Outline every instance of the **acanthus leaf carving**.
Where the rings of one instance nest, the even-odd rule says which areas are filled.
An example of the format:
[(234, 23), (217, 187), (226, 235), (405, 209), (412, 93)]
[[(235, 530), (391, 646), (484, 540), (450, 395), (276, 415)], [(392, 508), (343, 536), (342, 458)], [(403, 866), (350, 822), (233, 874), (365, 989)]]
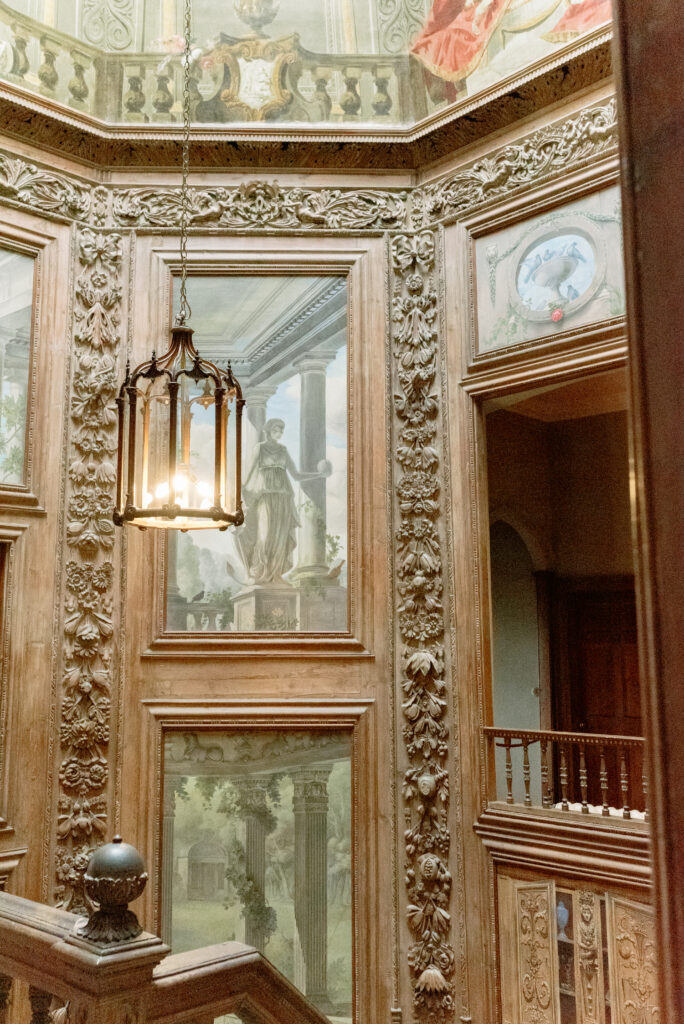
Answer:
[(59, 175), (18, 158), (0, 154), (0, 196), (27, 205), (32, 209), (79, 219), (85, 218), (89, 211), (91, 197), (89, 188), (71, 180), (65, 175)]
[(401, 643), (403, 736), (407, 761), (403, 785), (408, 926), (411, 934), (408, 962), (412, 977), (415, 1010), (420, 1020), (442, 1022), (453, 1016), (455, 955), (451, 940), (450, 900), (452, 879), (448, 867), (450, 844), (448, 817), (449, 800), (447, 694), (444, 676), (444, 627), (441, 541), (437, 525), (440, 509), (439, 457), (436, 441), (440, 405), (436, 391), (438, 347), (437, 320), (437, 294), (433, 278), (436, 260), (434, 234), (428, 230), (393, 237), (391, 248), (393, 279), (391, 309), (395, 388), (394, 404), (398, 422), (396, 456), (401, 472), (395, 486), (399, 520), (395, 535), (398, 601), (398, 626)]
[(572, 166), (617, 149), (617, 111), (615, 98), (606, 103), (586, 109), (562, 122), (543, 127), (524, 139), (504, 147), (444, 179), (414, 191), (412, 216), (417, 226), (464, 213), (486, 202), (502, 197), (516, 189), (534, 184), (546, 178), (566, 172)]
[(61, 749), (56, 854), (56, 895), (59, 904), (77, 913), (90, 909), (82, 877), (92, 849), (101, 843), (107, 829), (108, 748), (110, 729), (114, 619), (114, 572), (111, 557), (115, 532), (111, 518), (114, 478), (112, 456), (116, 446), (116, 358), (119, 341), (122, 251), (122, 236), (83, 227), (78, 236), (78, 258), (81, 269), (75, 287), (77, 306), (74, 316), (74, 373), (70, 411), (72, 426), (66, 525), (66, 541), (74, 556), (66, 563), (63, 632), (64, 661), (59, 729)]
[[(234, 188), (224, 187), (192, 189), (190, 197), (190, 225), (213, 225), (225, 228), (254, 229), (292, 229), (385, 230), (401, 226), (406, 218), (406, 193), (386, 190), (361, 190), (282, 188), (276, 183), (257, 181), (242, 184)], [(172, 189), (133, 188), (114, 192), (113, 211), (119, 221), (128, 225), (178, 226), (181, 218), (181, 200), (179, 190)]]

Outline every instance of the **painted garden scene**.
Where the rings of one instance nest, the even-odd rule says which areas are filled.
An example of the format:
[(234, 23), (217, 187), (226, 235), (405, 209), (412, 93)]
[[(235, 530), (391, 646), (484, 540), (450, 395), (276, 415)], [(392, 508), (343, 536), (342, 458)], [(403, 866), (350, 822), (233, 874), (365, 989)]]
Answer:
[(165, 745), (163, 883), (173, 894), (164, 928), (175, 953), (234, 939), (257, 947), (326, 1014), (336, 1022), (352, 1021), (352, 864), (350, 736), (344, 732), (264, 731), (171, 734)]

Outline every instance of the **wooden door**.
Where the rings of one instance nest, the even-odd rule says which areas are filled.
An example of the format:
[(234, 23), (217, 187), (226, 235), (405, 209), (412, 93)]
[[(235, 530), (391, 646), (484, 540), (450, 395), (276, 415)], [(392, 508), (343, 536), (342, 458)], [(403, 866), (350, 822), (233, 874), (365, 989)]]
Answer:
[[(555, 661), (560, 670), (555, 674), (557, 727), (564, 730), (616, 736), (642, 736), (639, 685), (635, 597), (631, 580), (619, 581), (584, 581), (560, 586), (557, 605), (561, 626), (556, 635), (556, 645), (561, 644), (564, 649), (556, 651)], [(641, 750), (628, 749), (626, 755), (629, 789), (629, 805), (643, 810), (643, 759)], [(617, 808), (623, 806), (625, 801), (621, 786), (621, 757), (617, 747), (606, 749), (606, 767), (608, 774), (609, 803)], [(589, 803), (602, 804), (600, 781), (600, 759), (597, 751), (587, 749)]]

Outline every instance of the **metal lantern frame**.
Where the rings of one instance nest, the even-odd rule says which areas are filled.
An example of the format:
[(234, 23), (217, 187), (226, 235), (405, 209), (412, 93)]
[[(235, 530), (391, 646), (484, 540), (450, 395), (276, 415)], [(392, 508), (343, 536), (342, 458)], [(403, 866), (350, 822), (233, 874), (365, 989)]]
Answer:
[[(131, 373), (128, 366), (117, 400), (119, 418), (116, 508), (113, 514), (114, 525), (133, 524), (142, 529), (149, 527), (186, 530), (240, 526), (244, 521), (241, 497), (242, 412), (244, 403), (240, 386), (229, 365), (225, 371), (200, 356), (193, 344), (193, 330), (185, 324), (191, 313), (187, 295), (187, 242), (191, 205), (188, 188), (190, 132), (191, 0), (184, 0), (182, 184), (180, 194), (180, 235), (181, 279), (179, 312), (172, 330), (169, 349), (159, 358), (154, 354)], [(215, 406), (213, 506), (206, 497), (199, 506), (190, 504), (185, 507), (178, 503), (176, 477), (178, 468), (179, 404), (181, 408), (180, 426), (183, 464), (181, 468), (190, 473), (189, 437), (192, 405), (197, 401), (205, 407)], [(146, 500), (150, 463), (150, 427), (152, 402), (159, 399), (169, 406), (168, 430), (168, 502), (160, 506)], [(234, 509), (223, 507), (228, 495), (227, 433), (229, 405), (234, 399), (236, 407), (234, 475)], [(206, 383), (204, 393), (188, 399), (182, 386), (189, 381)], [(138, 464), (137, 416), (139, 403), (143, 405), (141, 459), (142, 465)], [(152, 394), (154, 382), (166, 377), (166, 393)], [(138, 385), (140, 381), (150, 381), (146, 390)]]
[[(114, 524), (121, 526), (130, 523), (142, 529), (149, 527), (189, 530), (214, 526), (220, 529), (241, 525), (244, 521), (241, 497), (241, 453), (243, 397), (241, 388), (229, 365), (225, 371), (199, 355), (192, 342), (193, 330), (181, 323), (172, 327), (170, 348), (159, 358), (155, 353), (131, 372), (128, 368), (117, 398), (119, 423), (118, 440), (116, 509), (113, 515)], [(213, 395), (207, 387), (206, 396), (197, 396), (187, 403), (198, 402), (215, 407), (213, 505), (209, 508), (183, 507), (174, 500), (175, 481), (178, 470), (178, 449), (179, 425), (183, 447), (189, 438), (189, 423), (178, 422), (179, 395), (181, 398), (181, 421), (183, 420), (182, 397), (182, 378), (199, 384), (203, 381), (214, 385)], [(137, 417), (139, 403), (143, 406), (142, 435), (141, 497), (146, 493), (145, 481), (149, 466), (150, 424), (152, 402), (160, 399), (169, 404), (168, 431), (168, 502), (161, 506), (148, 507), (134, 503), (138, 454)], [(228, 481), (227, 428), (231, 401), (235, 401), (235, 458), (234, 462), (235, 498), (233, 510), (226, 509), (223, 503)], [(154, 381), (166, 377), (165, 393), (152, 395), (138, 387), (141, 380)], [(183, 520), (183, 526), (176, 523), (177, 519)]]

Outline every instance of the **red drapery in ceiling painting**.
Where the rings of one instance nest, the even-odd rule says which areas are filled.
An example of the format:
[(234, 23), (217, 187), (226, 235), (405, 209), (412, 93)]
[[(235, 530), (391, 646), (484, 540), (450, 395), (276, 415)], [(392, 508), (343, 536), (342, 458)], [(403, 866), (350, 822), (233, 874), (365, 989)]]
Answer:
[[(445, 80), (455, 82), (472, 73), (481, 61), (493, 33), (502, 17), (511, 4), (511, 0), (435, 0), (425, 25), (412, 44), (411, 50), (432, 72)], [(569, 41), (610, 19), (611, 0), (574, 0), (545, 39), (556, 42)]]
[(570, 42), (578, 36), (610, 21), (612, 16), (610, 0), (575, 0), (550, 32), (544, 38), (554, 42)]

